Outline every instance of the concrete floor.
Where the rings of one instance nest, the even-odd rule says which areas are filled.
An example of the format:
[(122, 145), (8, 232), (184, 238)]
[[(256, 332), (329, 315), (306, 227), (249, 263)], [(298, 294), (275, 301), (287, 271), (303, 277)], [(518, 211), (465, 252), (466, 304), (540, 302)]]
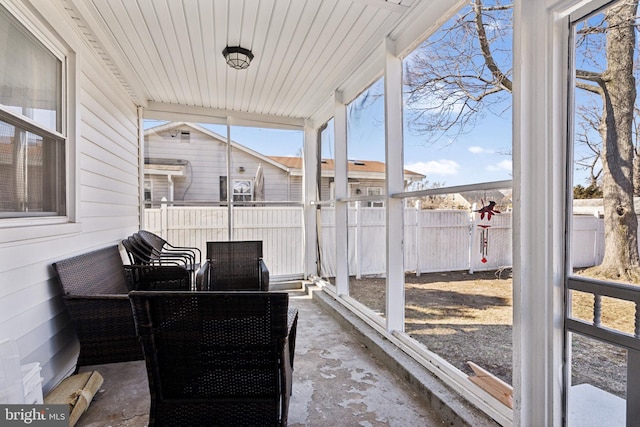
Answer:
[[(291, 292), (290, 304), (299, 309), (293, 389), (289, 412), (289, 426), (407, 426), (480, 425), (451, 417), (450, 411), (442, 412), (442, 401), (434, 406), (432, 396), (422, 395), (382, 364), (352, 331), (344, 327), (333, 317), (329, 315), (325, 306), (316, 302), (308, 295), (301, 292)], [(124, 426), (131, 427), (146, 426), (148, 421), (149, 394), (144, 361), (87, 367), (81, 370), (97, 370), (104, 378), (104, 383), (86, 412), (76, 425), (80, 427)]]

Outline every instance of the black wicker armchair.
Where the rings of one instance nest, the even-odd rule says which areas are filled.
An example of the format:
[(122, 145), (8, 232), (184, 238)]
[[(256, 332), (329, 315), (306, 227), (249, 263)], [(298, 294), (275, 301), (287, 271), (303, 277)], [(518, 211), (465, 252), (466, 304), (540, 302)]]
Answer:
[(298, 314), (296, 309), (288, 307), (288, 293), (246, 292), (147, 292), (133, 291), (129, 295), (133, 309), (137, 330), (143, 345), (151, 395), (150, 426), (173, 426), (178, 425), (201, 426), (223, 425), (228, 426), (287, 425), (287, 419), (292, 380), (291, 341), (295, 341)]
[(160, 259), (184, 259), (188, 270), (195, 272), (200, 268), (201, 262), (201, 252), (199, 248), (195, 247), (188, 247), (174, 246), (161, 237), (156, 234), (146, 230), (140, 230), (132, 236), (140, 245), (146, 246), (150, 249), (151, 256)]
[[(142, 349), (136, 334), (130, 303), (127, 293), (134, 288), (149, 289), (167, 289), (176, 290), (189, 289), (189, 274), (185, 269), (178, 267), (124, 266), (118, 246), (114, 245), (53, 263), (53, 267), (57, 275), (58, 282), (62, 289), (64, 303), (69, 313), (80, 343), (80, 351), (77, 362), (77, 366), (112, 363), (143, 359)], [(134, 281), (135, 277), (145, 280)]]
[(262, 241), (214, 241), (207, 243), (206, 261), (196, 275), (196, 288), (202, 290), (254, 290), (269, 291), (269, 272), (263, 259)]

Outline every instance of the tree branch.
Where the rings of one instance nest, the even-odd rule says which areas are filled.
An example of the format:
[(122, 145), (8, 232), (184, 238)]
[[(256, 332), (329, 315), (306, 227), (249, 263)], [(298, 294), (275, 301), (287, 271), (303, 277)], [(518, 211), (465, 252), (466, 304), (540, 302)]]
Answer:
[(486, 64), (494, 77), (497, 81), (497, 84), (507, 91), (512, 92), (512, 83), (499, 68), (493, 59), (484, 26), (482, 14), (482, 0), (476, 0), (473, 4), (475, 15), (475, 23), (481, 50)]

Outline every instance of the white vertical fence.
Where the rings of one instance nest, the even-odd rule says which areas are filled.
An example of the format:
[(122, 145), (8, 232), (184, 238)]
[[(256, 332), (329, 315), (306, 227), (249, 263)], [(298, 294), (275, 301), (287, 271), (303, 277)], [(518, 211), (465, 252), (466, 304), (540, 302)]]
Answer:
[[(468, 211), (456, 210), (423, 210), (407, 208), (404, 217), (404, 270), (418, 274), (429, 272), (467, 270), (473, 271), (492, 270), (512, 265), (511, 213), (493, 215), (490, 221), (479, 219), (478, 214), (470, 215)], [(237, 207), (233, 208), (234, 240), (263, 240), (264, 259), (272, 277), (282, 280), (303, 277), (303, 212), (301, 207)], [(164, 205), (160, 208), (145, 209), (145, 228), (162, 236), (173, 245), (199, 247), (206, 256), (206, 242), (228, 240), (227, 207), (175, 207)], [(386, 270), (385, 208), (371, 207), (349, 208), (348, 246), (349, 250), (349, 273), (356, 276), (383, 275)], [(593, 216), (577, 215), (573, 218), (572, 259), (574, 268), (596, 265), (602, 261), (604, 244), (603, 220)], [(335, 276), (335, 221), (333, 208), (323, 207), (320, 211), (320, 267), (322, 277)], [(486, 226), (485, 241), (482, 240), (482, 225)], [(481, 250), (486, 244), (486, 251)]]
[[(302, 209), (297, 207), (233, 207), (233, 240), (262, 240), (264, 260), (272, 277), (281, 279), (301, 278), (303, 274), (303, 232)], [(206, 254), (206, 241), (228, 241), (228, 207), (176, 207), (164, 205), (160, 208), (145, 209), (145, 229), (160, 235), (173, 245), (199, 247), (204, 258)]]

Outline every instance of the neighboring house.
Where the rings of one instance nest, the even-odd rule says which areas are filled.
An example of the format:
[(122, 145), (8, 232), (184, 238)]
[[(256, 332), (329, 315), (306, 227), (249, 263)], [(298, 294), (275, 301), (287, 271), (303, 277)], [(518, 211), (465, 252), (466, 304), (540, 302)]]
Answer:
[[(145, 201), (159, 202), (163, 197), (170, 201), (191, 202), (225, 202), (227, 198), (227, 138), (196, 124), (180, 122), (172, 122), (145, 130)], [(254, 201), (253, 186), (258, 166), (262, 165), (264, 180), (264, 199), (272, 201), (302, 201), (301, 176), (293, 176), (287, 167), (259, 153), (232, 141), (231, 146), (231, 176), (234, 201)]]
[[(384, 162), (372, 160), (349, 160), (347, 165), (348, 175), (348, 196), (373, 196), (385, 194), (385, 166)], [(321, 159), (321, 167), (320, 200), (330, 200), (334, 198), (335, 194), (335, 165), (333, 159)], [(292, 175), (302, 176), (302, 169), (303, 159), (300, 157), (290, 157), (270, 156), (270, 158), (288, 167), (291, 171)], [(412, 182), (424, 180), (425, 176), (416, 172), (405, 169), (404, 174), (405, 190)], [(373, 202), (369, 205), (376, 205)]]
[[(163, 197), (169, 201), (214, 203), (227, 201), (227, 145), (225, 137), (196, 124), (181, 122), (172, 122), (145, 130), (145, 200), (147, 204), (159, 202)], [(234, 201), (253, 201), (259, 198), (253, 193), (257, 168), (261, 165), (264, 178), (264, 193), (261, 200), (272, 201), (302, 201), (303, 177), (303, 161), (302, 157), (266, 156), (232, 141), (231, 146), (231, 175)], [(348, 161), (349, 196), (385, 194), (385, 166), (383, 162), (368, 160)], [(334, 197), (334, 160), (322, 160), (321, 192), (320, 200), (328, 200)], [(426, 176), (405, 169), (405, 188), (412, 182), (421, 180)], [(368, 204), (375, 207), (374, 201)]]
[(506, 191), (496, 190), (487, 190), (483, 191), (470, 191), (450, 194), (443, 198), (440, 207), (447, 209), (471, 209), (475, 203), (478, 209), (484, 205), (488, 205), (490, 201), (494, 201), (499, 208), (506, 210), (510, 210), (512, 205), (511, 190)]

